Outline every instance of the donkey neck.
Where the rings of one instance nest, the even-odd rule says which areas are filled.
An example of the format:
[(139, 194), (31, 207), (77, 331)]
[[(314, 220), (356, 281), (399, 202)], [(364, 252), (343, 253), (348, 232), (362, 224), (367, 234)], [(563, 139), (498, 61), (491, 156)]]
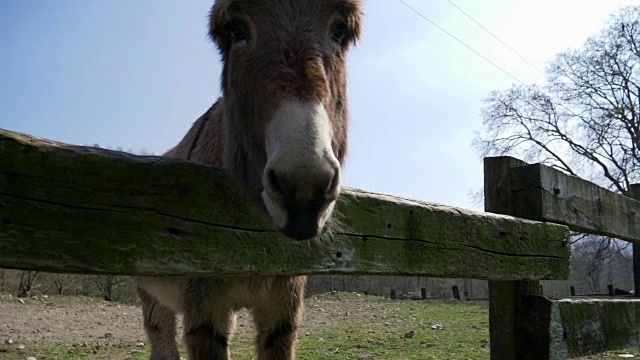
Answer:
[(223, 113), (220, 98), (208, 110), (195, 121), (183, 139), (174, 147), (164, 153), (164, 156), (193, 161), (221, 169), (225, 168), (223, 160), (224, 146), (224, 130)]

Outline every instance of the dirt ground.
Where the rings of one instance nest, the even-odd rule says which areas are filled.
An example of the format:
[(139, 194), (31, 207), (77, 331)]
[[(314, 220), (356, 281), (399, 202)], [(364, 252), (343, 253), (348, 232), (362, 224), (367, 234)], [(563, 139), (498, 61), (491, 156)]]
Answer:
[[(142, 326), (141, 308), (137, 306), (106, 302), (91, 298), (65, 297), (44, 297), (20, 299), (9, 295), (0, 295), (0, 348), (11, 338), (13, 344), (62, 343), (89, 346), (101, 345), (106, 346), (120, 345), (126, 347), (134, 347), (147, 342)], [(330, 299), (308, 299), (305, 304), (305, 314), (300, 336), (313, 336), (312, 329), (317, 329), (329, 322), (347, 318), (351, 321), (357, 321), (370, 317), (372, 313), (382, 317), (396, 311), (384, 302), (359, 301), (352, 299), (328, 298)], [(237, 336), (246, 335), (254, 331), (249, 314), (243, 310), (238, 316)], [(179, 335), (183, 329), (179, 321)]]
[(56, 299), (52, 301), (44, 297), (36, 299), (24, 299), (3, 295), (0, 299), (0, 342), (5, 343), (10, 339), (17, 344), (21, 342), (30, 343), (42, 342), (53, 343), (63, 342), (65, 343), (104, 342), (138, 343), (146, 341), (141, 325), (141, 311), (139, 307), (106, 302), (90, 299)]

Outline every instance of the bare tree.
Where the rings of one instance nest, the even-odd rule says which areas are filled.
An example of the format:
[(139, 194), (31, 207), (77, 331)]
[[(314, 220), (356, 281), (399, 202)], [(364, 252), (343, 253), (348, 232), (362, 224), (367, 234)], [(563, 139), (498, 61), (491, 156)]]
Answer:
[(20, 276), (20, 281), (18, 291), (18, 297), (25, 297), (31, 295), (32, 290), (38, 275), (38, 271), (21, 271)]
[(590, 178), (625, 195), (631, 183), (638, 182), (640, 175), (638, 168), (640, 164), (640, 115), (639, 110), (640, 73), (638, 67), (640, 63), (640, 6), (625, 8), (611, 18), (609, 26), (596, 36), (589, 38), (582, 48), (558, 54), (547, 69), (548, 84), (543, 87), (533, 86), (515, 86), (505, 91), (496, 91), (491, 93), (482, 112), (484, 129), (473, 139), (476, 150), (484, 156), (493, 155), (516, 154), (528, 160), (542, 161), (572, 174)]
[[(630, 6), (611, 16), (608, 25), (598, 34), (588, 39), (581, 48), (564, 52), (557, 55), (547, 68), (547, 84), (543, 86), (514, 86), (504, 91), (493, 91), (486, 100), (482, 111), (483, 130), (475, 135), (473, 146), (482, 156), (505, 155), (514, 155), (531, 162), (540, 161), (574, 175), (581, 176), (624, 195), (629, 195), (630, 184), (640, 183), (640, 6)], [(601, 237), (601, 252), (591, 252), (595, 256), (606, 252), (620, 244)]]
[(57, 295), (64, 295), (64, 294), (73, 282), (73, 275), (69, 274), (53, 273), (47, 275), (53, 285)]
[(84, 296), (90, 296), (91, 294), (92, 289), (93, 285), (92, 276), (86, 275), (79, 275), (79, 280), (78, 289), (76, 290), (79, 295)]
[[(574, 244), (573, 249), (571, 269), (571, 280), (590, 293), (603, 293), (606, 285), (613, 284), (627, 289), (633, 286), (633, 281), (630, 276), (632, 265), (629, 248), (618, 248), (619, 242), (615, 242), (609, 238), (594, 236), (588, 236), (578, 243)], [(612, 242), (612, 244), (607, 244), (607, 242)]]
[(100, 292), (105, 301), (114, 301), (116, 300), (114, 292), (117, 286), (128, 281), (131, 278), (127, 276), (101, 275), (103, 276), (96, 276), (93, 278), (95, 286)]
[(590, 292), (595, 293), (601, 293), (601, 276), (603, 273), (606, 260), (612, 256), (611, 248), (607, 244), (607, 240), (604, 241), (587, 241), (579, 243), (579, 245), (574, 246), (573, 253), (575, 260), (572, 267), (575, 272), (583, 275)]

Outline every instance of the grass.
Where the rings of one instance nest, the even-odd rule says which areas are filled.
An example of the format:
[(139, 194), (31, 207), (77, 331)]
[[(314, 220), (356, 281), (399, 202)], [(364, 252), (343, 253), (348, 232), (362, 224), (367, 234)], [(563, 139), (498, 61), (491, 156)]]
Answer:
[[(307, 301), (307, 313), (304, 327), (300, 330), (297, 351), (297, 360), (371, 360), (488, 359), (489, 353), (488, 311), (486, 302), (464, 302), (441, 300), (413, 301), (394, 301), (373, 297), (350, 294), (332, 294), (312, 298)], [(28, 356), (34, 356), (37, 360), (46, 359), (64, 360), (69, 359), (148, 359), (149, 353), (148, 345), (125, 343), (89, 344), (85, 343), (51, 344), (38, 342), (26, 345), (29, 354), (17, 350), (15, 345), (4, 345), (5, 352), (0, 352), (0, 359), (13, 360), (24, 360)], [(249, 326), (239, 328), (231, 344), (233, 360), (254, 360), (253, 334)], [(61, 297), (47, 300), (68, 303), (92, 303), (90, 299)], [(620, 350), (595, 356), (589, 359), (619, 359)], [(640, 358), (640, 347), (624, 351)], [(413, 336), (405, 337), (408, 331), (413, 331)]]
[[(350, 320), (348, 315), (343, 319), (337, 319), (326, 326), (325, 330), (319, 331), (311, 336), (302, 337), (299, 347), (299, 358), (311, 360), (330, 359), (455, 359), (488, 358), (488, 319), (486, 303), (464, 303), (440, 300), (424, 301), (391, 301), (373, 297), (365, 297), (361, 299), (350, 299), (346, 301), (359, 301), (366, 305), (378, 305), (387, 311), (373, 311), (366, 317)], [(412, 330), (415, 334), (409, 339), (403, 335)]]

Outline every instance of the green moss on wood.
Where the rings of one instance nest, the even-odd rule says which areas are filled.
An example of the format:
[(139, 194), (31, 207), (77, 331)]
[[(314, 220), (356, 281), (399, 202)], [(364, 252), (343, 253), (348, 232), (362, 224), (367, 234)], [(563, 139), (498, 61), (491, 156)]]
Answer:
[(558, 301), (557, 305), (561, 315), (565, 338), (570, 354), (574, 357), (599, 353), (605, 351), (640, 345), (640, 300), (625, 299), (613, 300), (590, 299), (588, 300), (568, 300)]
[(568, 229), (564, 226), (537, 222), (371, 193), (354, 189), (346, 189), (338, 206), (339, 224), (332, 235), (304, 243), (286, 239), (275, 231), (269, 219), (244, 200), (236, 187), (218, 170), (192, 163), (159, 157), (143, 157), (107, 150), (61, 144), (0, 129), (0, 267), (68, 272), (155, 275), (242, 275), (253, 274), (276, 275), (337, 273), (350, 274), (400, 274), (504, 280), (527, 279), (565, 279), (569, 271)]

